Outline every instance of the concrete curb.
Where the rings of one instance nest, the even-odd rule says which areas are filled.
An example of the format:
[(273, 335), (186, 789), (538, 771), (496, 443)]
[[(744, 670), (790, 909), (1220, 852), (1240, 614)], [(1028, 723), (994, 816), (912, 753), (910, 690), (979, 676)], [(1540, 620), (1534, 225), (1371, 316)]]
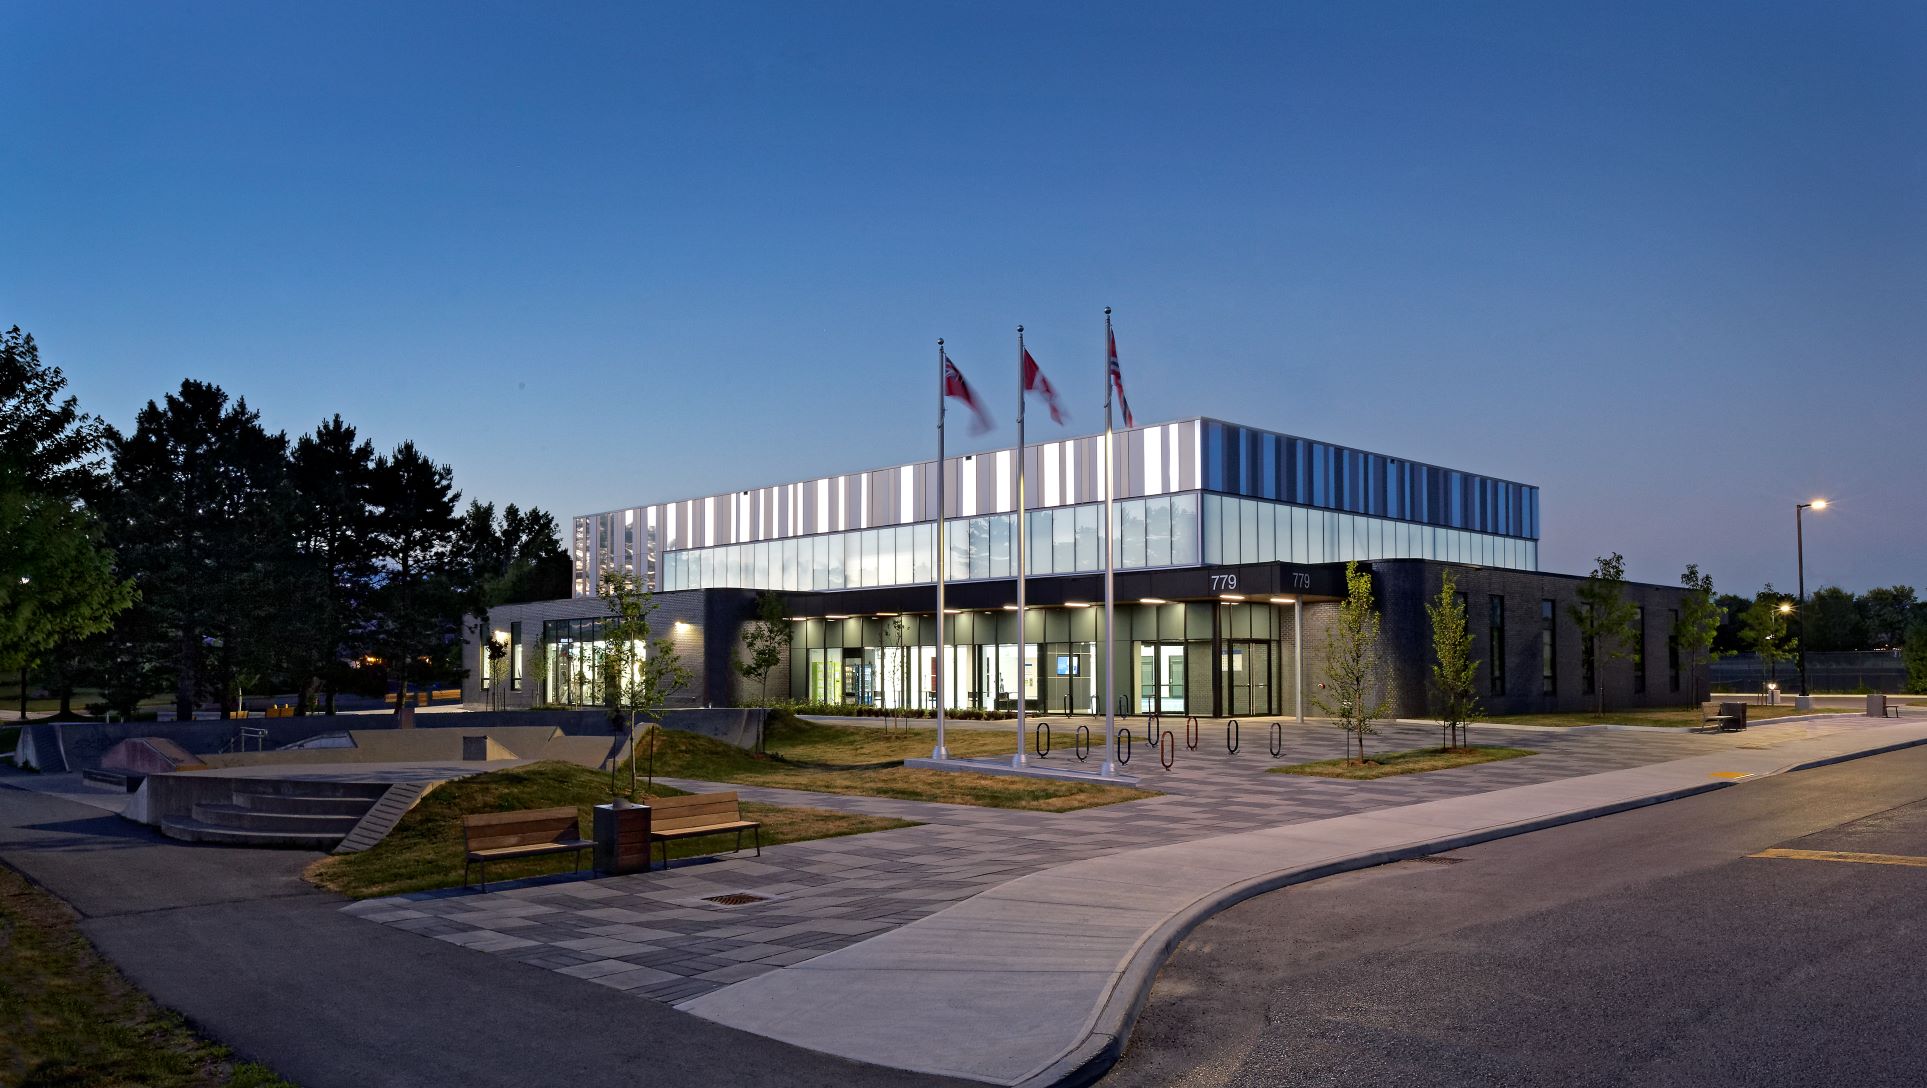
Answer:
[(1225, 886), (1167, 919), (1140, 940), (1114, 978), (1108, 993), (1087, 1025), (1085, 1038), (1051, 1065), (1016, 1084), (1020, 1088), (1081, 1088), (1100, 1079), (1124, 1053), (1133, 1025), (1148, 998), (1158, 972), (1180, 942), (1208, 918), (1247, 899), (1285, 887), (1392, 862), (1421, 857), (1681, 799), (1761, 779), (1926, 745), (1927, 738), (1917, 738), (1868, 749), (1798, 762), (1736, 780), (1715, 780), (1664, 792), (1510, 824), (1495, 826), (1405, 847), (1363, 853), (1310, 866), (1281, 870)]

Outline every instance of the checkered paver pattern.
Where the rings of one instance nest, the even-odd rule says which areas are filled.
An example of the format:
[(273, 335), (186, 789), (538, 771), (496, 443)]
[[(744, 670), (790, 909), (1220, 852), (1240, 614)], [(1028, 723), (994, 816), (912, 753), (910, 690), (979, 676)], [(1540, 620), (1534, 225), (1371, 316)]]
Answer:
[[(1167, 773), (1152, 748), (1139, 746), (1129, 768), (1159, 797), (1068, 813), (1041, 813), (674, 780), (667, 783), (690, 790), (735, 789), (746, 799), (918, 820), (917, 827), (766, 848), (759, 859), (746, 853), (679, 862), (669, 871), (600, 879), (557, 878), (482, 893), (447, 890), (363, 901), (343, 908), (356, 916), (673, 1003), (863, 940), (1023, 875), (1075, 860), (1232, 832), (1298, 823), (1642, 765), (1738, 747), (1760, 748), (1854, 725), (1846, 719), (1837, 723), (1766, 724), (1741, 734), (1710, 736), (1655, 730), (1474, 730), (1475, 741), (1533, 748), (1539, 755), (1449, 771), (1356, 782), (1264, 773), (1267, 767), (1341, 755), (1343, 736), (1330, 726), (1285, 724), (1282, 757), (1269, 756), (1268, 723), (1245, 722), (1239, 754), (1225, 752), (1223, 723), (1203, 723), (1198, 750), (1184, 748), (1182, 720), (1176, 727), (1177, 760)], [(1437, 744), (1437, 729), (1413, 725), (1386, 726), (1373, 747), (1389, 750)], [(764, 896), (764, 902), (730, 908), (704, 900), (736, 891)], [(1074, 766), (1069, 750), (1058, 748), (1048, 763)]]

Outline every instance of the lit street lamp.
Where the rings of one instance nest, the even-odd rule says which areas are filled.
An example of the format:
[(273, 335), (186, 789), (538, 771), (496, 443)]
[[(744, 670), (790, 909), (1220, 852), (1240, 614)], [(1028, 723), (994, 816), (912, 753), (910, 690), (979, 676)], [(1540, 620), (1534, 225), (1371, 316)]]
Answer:
[(1799, 698), (1796, 704), (1797, 709), (1805, 710), (1811, 708), (1807, 666), (1807, 633), (1805, 629), (1805, 610), (1803, 536), (1802, 515), (1805, 509), (1825, 510), (1829, 502), (1823, 498), (1817, 498), (1809, 502), (1796, 504), (1796, 552), (1798, 591), (1798, 598), (1801, 609), (1800, 618), (1799, 671), (1800, 681)]

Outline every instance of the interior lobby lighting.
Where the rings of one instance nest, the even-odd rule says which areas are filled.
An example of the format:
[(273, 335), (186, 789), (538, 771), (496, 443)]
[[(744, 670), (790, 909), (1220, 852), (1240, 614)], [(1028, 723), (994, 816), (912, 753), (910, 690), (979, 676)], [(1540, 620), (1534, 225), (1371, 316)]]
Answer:
[(1153, 597), (1144, 597), (1139, 599), (1139, 604), (1158, 605), (1168, 603), (1165, 599)]
[(843, 620), (851, 618), (847, 615), (831, 614), (824, 617), (827, 620)]
[(896, 612), (879, 612), (874, 615), (879, 618), (885, 618), (898, 616), (900, 614)]
[(945, 614), (950, 615), (957, 615), (962, 614), (963, 609), (945, 608)]

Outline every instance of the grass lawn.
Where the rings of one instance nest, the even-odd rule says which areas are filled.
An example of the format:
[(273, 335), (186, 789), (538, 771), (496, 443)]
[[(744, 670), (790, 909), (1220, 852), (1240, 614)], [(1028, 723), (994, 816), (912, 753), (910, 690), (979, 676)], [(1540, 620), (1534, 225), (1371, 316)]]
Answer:
[(198, 1036), (176, 1015), (161, 1008), (118, 973), (77, 930), (73, 913), (60, 901), (34, 887), (12, 870), (0, 865), (0, 1083), (28, 1088), (93, 1085), (138, 1085), (155, 1088), (293, 1088), (259, 1064), (235, 1062), (228, 1049)]
[[(1566, 727), (1604, 723), (1687, 728), (1698, 728), (1702, 723), (1706, 713), (1696, 706), (1686, 707), (1610, 710), (1602, 714), (1589, 711), (1497, 716), (1484, 718), (1489, 723), (1555, 726)], [(1766, 706), (1749, 704), (1747, 710), (1749, 724), (1775, 718), (1796, 715), (1858, 712), (1850, 708), (1817, 706), (1808, 711), (1799, 711), (1790, 705)]]
[[(590, 806), (609, 800), (609, 774), (553, 760), (452, 781), (431, 792), (375, 847), (362, 853), (326, 857), (309, 866), (304, 876), (315, 884), (359, 899), (461, 885), (463, 873), (462, 815), (577, 805), (584, 839), (592, 836)], [(908, 821), (814, 809), (743, 803), (745, 817), (763, 822), (762, 843), (769, 845), (911, 826)], [(573, 853), (490, 863), (490, 882), (569, 872), (575, 867)], [(732, 850), (735, 834), (671, 841), (670, 857), (687, 857)], [(658, 786), (655, 796), (672, 796), (682, 792)], [(627, 786), (626, 768), (618, 778)]]
[(1293, 774), (1361, 781), (1400, 775), (1450, 769), (1534, 755), (1532, 750), (1507, 747), (1472, 747), (1463, 749), (1432, 748), (1373, 754), (1365, 763), (1343, 760), (1326, 760), (1269, 768), (1271, 773)]
[[(934, 729), (891, 730), (810, 722), (780, 711), (772, 712), (764, 740), (768, 756), (760, 756), (690, 733), (664, 729), (656, 734), (655, 768), (658, 775), (832, 793), (1055, 812), (1073, 810), (1154, 796), (1154, 792), (1122, 787), (1014, 776), (909, 769), (900, 765), (905, 758), (929, 755), (935, 740)], [(1007, 754), (1015, 747), (1014, 729), (987, 734), (976, 730), (948, 730), (946, 740), (953, 755)]]

